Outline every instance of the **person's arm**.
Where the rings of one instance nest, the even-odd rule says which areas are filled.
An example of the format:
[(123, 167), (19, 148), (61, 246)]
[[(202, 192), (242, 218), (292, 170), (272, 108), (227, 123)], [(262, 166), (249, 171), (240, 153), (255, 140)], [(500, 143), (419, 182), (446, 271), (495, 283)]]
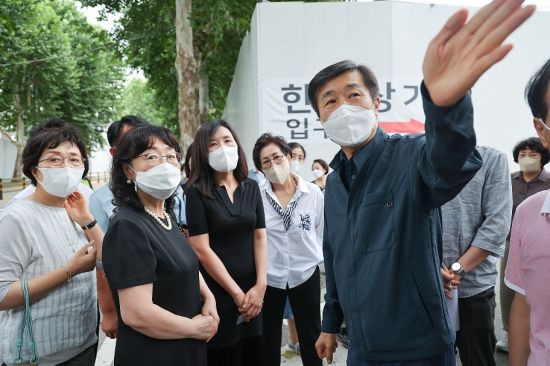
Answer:
[(211, 338), (215, 333), (217, 326), (213, 317), (209, 315), (205, 316), (199, 314), (191, 319), (174, 314), (164, 309), (153, 303), (152, 299), (153, 285), (151, 283), (117, 290), (119, 295), (121, 318), (124, 323), (135, 330), (149, 337), (159, 339), (173, 339), (190, 338), (206, 340)]
[[(117, 318), (116, 309), (111, 290), (107, 282), (103, 268), (96, 268), (97, 295), (99, 307), (103, 316), (101, 324), (101, 328), (109, 338), (115, 338), (117, 329)], [(76, 192), (68, 197), (65, 206), (70, 218), (82, 227), (96, 220), (90, 211), (82, 194)], [(98, 222), (94, 227), (83, 231), (89, 241), (95, 243), (97, 250), (96, 260), (102, 264), (103, 243), (104, 233)]]
[(527, 365), (530, 352), (529, 340), (530, 328), (530, 307), (524, 295), (516, 291), (511, 307), (509, 322), (509, 366), (525, 366)]
[(255, 191), (256, 203), (256, 222), (253, 241), (254, 243), (254, 255), (256, 274), (256, 283), (245, 295), (242, 308), (243, 314), (246, 320), (256, 317), (261, 311), (267, 285), (267, 233), (265, 227), (265, 215), (263, 202), (258, 184), (254, 183), (251, 188)]
[[(31, 257), (31, 245), (26, 234), (27, 229), (19, 219), (7, 213), (0, 220), (0, 266), (0, 310), (7, 310), (17, 308), (23, 305), (24, 301), (21, 285), (21, 281)], [(95, 244), (92, 244), (92, 249), (88, 252), (89, 243), (85, 243), (66, 264), (56, 269), (28, 279), (28, 285), (30, 301), (34, 302), (45, 296), (54, 289), (65, 284), (71, 277), (92, 270), (95, 264), (96, 253)]]
[(244, 312), (245, 320), (249, 320), (259, 315), (263, 305), (263, 300), (267, 285), (267, 237), (266, 228), (261, 229), (255, 229), (254, 234), (254, 256), (256, 271), (256, 282), (254, 286), (248, 290), (243, 301), (243, 305), (240, 310)]
[(487, 149), (483, 155), (484, 161), (484, 166), (485, 178), (483, 186), (482, 199), (481, 205), (482, 209), (483, 221), (477, 231), (470, 247), (458, 260), (464, 268), (465, 272), (471, 271), (484, 261), (490, 255), (497, 257), (503, 256), (506, 238), (511, 222), (512, 198), (510, 175), (507, 160), (505, 154), (492, 150)]
[[(78, 250), (70, 261), (63, 267), (46, 273), (42, 275), (28, 279), (28, 284), (29, 298), (31, 303), (36, 301), (43, 297), (56, 288), (66, 283), (72, 277), (84, 272), (89, 272), (95, 267), (96, 253), (95, 247), (88, 251), (90, 243), (86, 243), (83, 247)], [(24, 299), (20, 280), (15, 280), (10, 283), (7, 291), (0, 303), (0, 311), (17, 308), (23, 305)], [(4, 267), (3, 260), (12, 258), (17, 259), (9, 253), (4, 253), (0, 257), (0, 267)], [(21, 277), (23, 272), (22, 267), (18, 276)], [(5, 274), (4, 268), (1, 268), (0, 273)], [(20, 261), (16, 266), (23, 265)], [(6, 286), (2, 281), (1, 285)]]
[(474, 149), (476, 142), (473, 126), (473, 110), (468, 92), (487, 70), (506, 56), (511, 49), (511, 45), (503, 45), (504, 40), (534, 12), (535, 6), (522, 7), (521, 1), (494, 1), (479, 10), (466, 24), (469, 12), (465, 9), (461, 9), (451, 16), (439, 33), (433, 38), (427, 48), (422, 67), (424, 78), (422, 92), (426, 117), (426, 139), (425, 148), (418, 160), (419, 172), (425, 187), (416, 187), (415, 193), (421, 196), (420, 202), (431, 208), (438, 207), (455, 197), (481, 166), (481, 161)]
[(200, 294), (203, 299), (203, 305), (201, 310), (201, 314), (205, 316), (209, 315), (213, 317), (215, 321), (217, 327), (220, 321), (220, 319), (217, 310), (215, 297), (208, 287), (204, 280), (202, 275), (199, 270)]

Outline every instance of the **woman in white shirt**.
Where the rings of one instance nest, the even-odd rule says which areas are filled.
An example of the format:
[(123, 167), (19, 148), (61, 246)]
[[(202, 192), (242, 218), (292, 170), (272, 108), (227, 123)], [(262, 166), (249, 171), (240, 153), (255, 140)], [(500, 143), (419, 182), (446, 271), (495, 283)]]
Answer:
[(322, 261), (322, 247), (324, 200), (319, 187), (290, 172), (291, 149), (283, 138), (264, 133), (256, 142), (253, 152), (253, 158), (256, 168), (268, 178), (260, 188), (264, 206), (268, 243), (268, 253), (267, 288), (264, 299), (263, 316), (263, 328), (265, 343), (265, 366), (280, 365), (281, 324), (285, 302), (288, 296), (290, 302), (297, 328), (302, 361), (305, 366), (323, 365), (315, 350), (315, 342), (320, 332), (320, 275), (318, 266)]
[[(78, 365), (93, 366), (95, 361), (97, 317), (96, 277), (95, 273), (96, 255), (100, 259), (103, 234), (89, 210), (83, 195), (75, 191), (89, 168), (83, 138), (75, 128), (59, 120), (50, 120), (33, 129), (22, 155), (23, 171), (37, 189), (27, 198), (18, 200), (0, 213), (0, 364), (28, 363), (38, 361), (40, 365)], [(25, 306), (25, 286), (29, 297), (32, 321), (28, 323), (22, 338), (20, 329)], [(109, 290), (104, 282), (106, 293), (110, 296)], [(28, 337), (32, 329), (35, 337)]]

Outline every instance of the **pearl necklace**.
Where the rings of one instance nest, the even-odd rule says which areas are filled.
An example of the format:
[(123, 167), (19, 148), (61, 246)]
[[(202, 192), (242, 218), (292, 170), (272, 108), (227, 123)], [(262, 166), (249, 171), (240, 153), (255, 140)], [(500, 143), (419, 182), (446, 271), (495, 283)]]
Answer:
[(167, 220), (167, 225), (163, 223), (161, 218), (157, 215), (144, 206), (144, 208), (145, 212), (149, 214), (162, 228), (168, 231), (172, 230), (172, 224), (170, 216), (167, 214), (165, 210), (163, 212), (164, 216)]

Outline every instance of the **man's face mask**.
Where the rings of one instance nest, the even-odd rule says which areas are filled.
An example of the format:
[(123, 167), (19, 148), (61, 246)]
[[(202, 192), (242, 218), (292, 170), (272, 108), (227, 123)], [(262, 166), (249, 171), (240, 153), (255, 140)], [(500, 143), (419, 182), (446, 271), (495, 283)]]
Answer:
[(332, 112), (324, 123), (325, 133), (331, 140), (342, 147), (347, 147), (352, 148), (360, 145), (366, 141), (371, 134), (373, 129), (377, 122), (376, 114), (371, 110), (360, 106), (347, 104), (343, 104)]

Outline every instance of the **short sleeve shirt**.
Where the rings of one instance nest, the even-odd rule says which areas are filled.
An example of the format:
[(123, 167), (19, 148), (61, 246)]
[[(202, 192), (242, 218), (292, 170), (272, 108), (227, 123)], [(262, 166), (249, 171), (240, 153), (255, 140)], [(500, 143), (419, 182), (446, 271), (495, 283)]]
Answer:
[(510, 248), (505, 275), (505, 282), (508, 287), (525, 296), (530, 306), (530, 345), (531, 353), (528, 362), (528, 366), (545, 365), (550, 358), (550, 300), (550, 288), (547, 283), (550, 278), (550, 191), (544, 191), (531, 196), (518, 206), (513, 222), (511, 235)]
[(112, 219), (104, 239), (103, 250), (103, 260), (105, 272), (111, 288), (119, 316), (117, 342), (115, 353), (115, 364), (152, 365), (206, 365), (206, 342), (193, 339), (163, 340), (148, 337), (124, 324), (120, 315), (120, 304), (117, 290), (152, 283), (153, 287), (152, 299), (153, 303), (166, 310), (183, 317), (192, 318), (200, 313), (202, 305), (200, 294), (198, 258), (179, 230), (172, 217), (172, 228), (168, 231), (163, 228), (148, 213), (123, 206)]
[[(224, 186), (213, 186), (211, 190), (213, 198), (207, 197), (199, 192), (196, 187), (190, 187), (186, 193), (186, 210), (187, 222), (190, 236), (208, 234), (210, 247), (222, 262), (230, 275), (245, 293), (256, 284), (256, 271), (254, 255), (254, 230), (265, 228), (265, 220), (263, 203), (258, 185), (254, 180), (247, 179), (236, 189), (231, 202)], [(261, 315), (248, 322), (237, 324), (239, 313), (230, 294), (212, 278), (206, 269), (201, 266), (201, 271), (208, 286), (215, 296), (220, 320), (217, 335), (208, 343), (209, 348), (233, 346), (243, 337), (260, 335), (262, 330), (261, 323)]]

